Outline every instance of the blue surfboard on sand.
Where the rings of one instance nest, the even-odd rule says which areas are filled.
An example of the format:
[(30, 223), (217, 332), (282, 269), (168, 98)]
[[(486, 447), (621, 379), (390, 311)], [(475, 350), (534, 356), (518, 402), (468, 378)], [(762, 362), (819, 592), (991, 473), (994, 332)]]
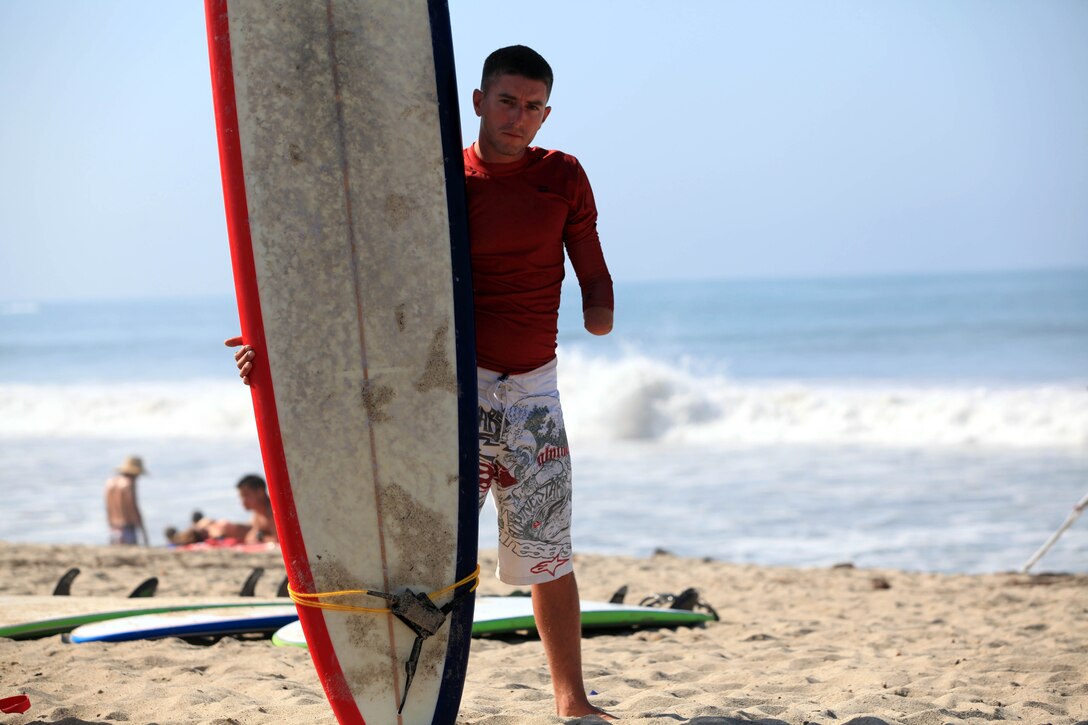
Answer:
[(73, 643), (94, 642), (118, 642), (169, 637), (208, 637), (247, 634), (265, 634), (276, 631), (299, 617), (294, 604), (280, 604), (272, 606), (246, 606), (175, 611), (124, 617), (82, 625), (71, 631), (70, 638)]

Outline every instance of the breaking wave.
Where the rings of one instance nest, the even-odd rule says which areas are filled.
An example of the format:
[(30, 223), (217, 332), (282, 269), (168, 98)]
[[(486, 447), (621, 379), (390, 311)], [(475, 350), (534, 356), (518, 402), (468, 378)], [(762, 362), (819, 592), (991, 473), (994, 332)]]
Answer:
[[(1088, 391), (1074, 383), (1003, 386), (783, 381), (739, 381), (723, 375), (704, 375), (648, 357), (628, 355), (618, 360), (588, 357), (575, 351), (561, 357), (559, 379), (570, 436), (580, 441), (659, 443), (716, 447), (759, 444), (878, 446), (990, 446), (1024, 448), (1088, 448)], [(0, 384), (0, 438), (47, 437), (242, 439), (256, 437), (249, 391), (232, 379), (176, 383), (46, 384)]]

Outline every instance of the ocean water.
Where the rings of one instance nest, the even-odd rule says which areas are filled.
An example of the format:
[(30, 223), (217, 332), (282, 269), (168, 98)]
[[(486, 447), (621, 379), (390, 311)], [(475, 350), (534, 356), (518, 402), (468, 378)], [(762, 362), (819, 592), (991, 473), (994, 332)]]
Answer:
[[(576, 550), (643, 555), (660, 548), (679, 554), (770, 565), (827, 566), (838, 563), (942, 572), (986, 572), (1018, 569), (1063, 521), (1088, 488), (1088, 270), (839, 279), (618, 283), (616, 330), (604, 339), (581, 332), (576, 287), (567, 288), (560, 320), (560, 385), (574, 458)], [(262, 470), (250, 400), (222, 340), (239, 329), (233, 299), (0, 302), (0, 540), (99, 543), (107, 539), (100, 490), (111, 469), (130, 453), (143, 455), (151, 473), (140, 482), (140, 502), (154, 544), (163, 545), (165, 526), (184, 526), (194, 508), (212, 516), (245, 519), (232, 484), (245, 473)], [(1088, 572), (1087, 515), (1066, 532), (1035, 570)], [(494, 511), (486, 508), (481, 521), (481, 547), (495, 548)]]

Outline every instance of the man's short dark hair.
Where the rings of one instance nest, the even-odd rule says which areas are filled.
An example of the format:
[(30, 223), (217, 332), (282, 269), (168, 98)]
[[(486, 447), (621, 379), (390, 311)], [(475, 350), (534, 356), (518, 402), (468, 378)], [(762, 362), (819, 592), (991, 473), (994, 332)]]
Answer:
[(492, 80), (499, 75), (518, 75), (532, 80), (544, 82), (549, 97), (553, 82), (553, 73), (551, 67), (541, 55), (527, 46), (515, 45), (498, 49), (490, 54), (484, 61), (480, 90), (486, 93)]
[(266, 484), (263, 478), (254, 474), (249, 474), (240, 479), (236, 485), (239, 490), (245, 488), (257, 491), (264, 492), (266, 491)]

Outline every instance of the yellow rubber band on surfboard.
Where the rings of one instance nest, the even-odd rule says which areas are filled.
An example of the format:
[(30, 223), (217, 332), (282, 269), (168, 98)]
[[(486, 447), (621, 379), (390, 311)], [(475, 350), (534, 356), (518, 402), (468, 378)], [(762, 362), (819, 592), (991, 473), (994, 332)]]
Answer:
[[(357, 612), (382, 614), (391, 612), (390, 607), (373, 608), (322, 601), (327, 598), (362, 595), (377, 596), (370, 590), (348, 590), (318, 593), (309, 593), (297, 592), (288, 585), (288, 592), (292, 601), (299, 605), (334, 611)], [(481, 569), (478, 564), (473, 573), (461, 580), (449, 586), (426, 595), (433, 600), (447, 594), (472, 581), (470, 592), (478, 588)]]

